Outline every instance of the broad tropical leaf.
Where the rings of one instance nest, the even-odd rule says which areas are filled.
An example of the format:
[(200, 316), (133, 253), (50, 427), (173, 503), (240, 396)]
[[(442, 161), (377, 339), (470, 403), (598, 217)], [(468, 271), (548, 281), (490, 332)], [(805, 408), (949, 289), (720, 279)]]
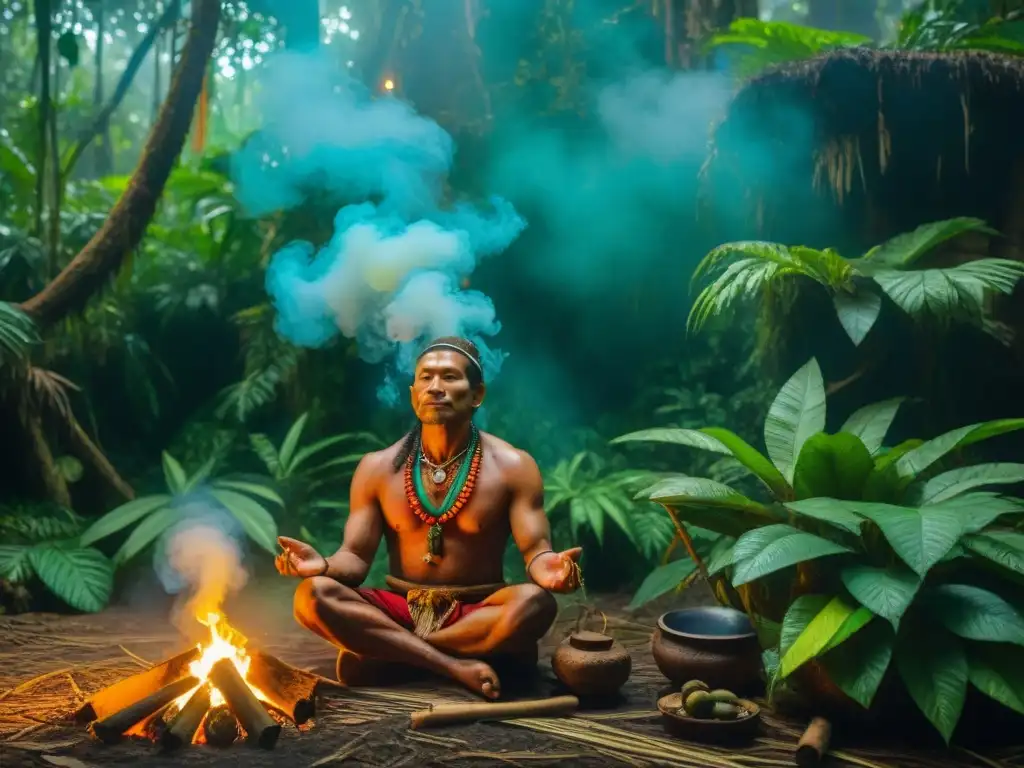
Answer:
[(962, 542), (966, 548), (975, 554), (1012, 571), (1024, 576), (1024, 533), (1004, 530), (990, 530), (977, 534), (964, 536)]
[(164, 506), (146, 517), (135, 527), (127, 539), (115, 554), (113, 559), (115, 564), (122, 565), (131, 559), (162, 534), (181, 517), (178, 509), (171, 506)]
[(692, 574), (697, 566), (688, 557), (670, 562), (655, 569), (644, 579), (628, 606), (628, 610), (633, 610), (675, 589), (681, 582)]
[(808, 661), (823, 653), (828, 649), (839, 645), (871, 620), (873, 614), (865, 608), (848, 605), (841, 597), (833, 597), (807, 625), (790, 646), (781, 659), (779, 674), (781, 678), (786, 678)]
[(87, 612), (96, 612), (104, 608), (109, 601), (113, 586), (113, 565), (103, 554), (92, 548), (67, 548), (53, 544), (40, 544), (30, 549), (28, 557), (37, 576), (56, 596), (75, 609)]
[(1019, 713), (1024, 715), (1024, 652), (1018, 647), (986, 643), (968, 645), (967, 652), (970, 683), (980, 691), (1001, 704)]
[(845, 433), (830, 435), (820, 432), (808, 438), (801, 449), (794, 474), (794, 488), (798, 498), (830, 497), (839, 499), (860, 500), (867, 477), (874, 469), (874, 463), (868, 450), (858, 437)]
[(802, 500), (786, 503), (785, 508), (799, 515), (824, 522), (858, 536), (864, 523), (863, 517), (849, 510), (843, 501), (831, 498), (811, 498)]
[(872, 456), (877, 455), (881, 449), (886, 435), (904, 398), (898, 397), (863, 407), (854, 412), (841, 427), (840, 432), (855, 435), (860, 438)]
[(1017, 283), (1024, 275), (1024, 263), (1005, 259), (980, 259), (953, 267), (906, 271), (879, 270), (872, 277), (897, 306), (913, 318), (927, 314), (940, 318), (961, 317), (979, 320), (983, 317), (985, 296), (992, 292), (1011, 294)]
[(939, 509), (957, 515), (962, 522), (964, 534), (979, 533), (1001, 516), (1024, 513), (1024, 501), (988, 492), (975, 492), (965, 494), (934, 504), (921, 507), (922, 511)]
[(967, 639), (991, 642), (1003, 642), (1024, 646), (1024, 617), (1009, 603), (1000, 596), (978, 587), (962, 584), (943, 584), (928, 591), (926, 604), (933, 617), (955, 635)]
[(968, 666), (962, 643), (954, 636), (944, 631), (933, 631), (909, 621), (901, 634), (896, 654), (896, 664), (903, 681), (916, 704), (948, 743), (961, 716), (966, 696), (968, 677)]
[(251, 498), (231, 490), (218, 488), (211, 490), (211, 494), (241, 523), (248, 536), (261, 547), (271, 553), (276, 554), (278, 550), (276, 543), (278, 531), (273, 516), (262, 506)]
[(725, 455), (732, 455), (732, 451), (720, 440), (707, 434), (702, 430), (675, 428), (653, 428), (630, 433), (615, 438), (609, 442), (615, 444), (632, 441), (643, 442), (655, 442), (687, 446)]
[(801, 595), (792, 602), (786, 612), (782, 624), (779, 643), (780, 657), (786, 655), (797, 639), (814, 618), (818, 615), (831, 600), (831, 596), (813, 594), (815, 595)]
[(821, 661), (831, 681), (848, 696), (865, 708), (869, 708), (890, 664), (895, 640), (894, 632), (888, 624), (874, 620), (845, 642), (829, 650), (821, 657)]
[(796, 462), (804, 443), (813, 435), (824, 431), (826, 410), (824, 382), (817, 361), (812, 358), (787, 381), (776, 397), (766, 418), (764, 432), (767, 451), (772, 461), (789, 483), (793, 482)]
[(290, 474), (293, 469), (292, 461), (303, 430), (308, 419), (308, 413), (303, 413), (294, 423), (287, 433), (282, 443), (279, 453), (279, 460), (285, 474), (286, 475)]
[(895, 462), (901, 477), (915, 477), (951, 452), (990, 438), (1016, 431), (1024, 428), (1024, 419), (1004, 419), (975, 424), (955, 429), (926, 442), (903, 455)]
[(165, 506), (171, 502), (171, 496), (162, 494), (139, 498), (128, 502), (112, 510), (92, 524), (81, 536), (80, 540), (81, 546), (87, 546), (125, 528)]
[(28, 556), (30, 546), (17, 545), (0, 545), (0, 578), (15, 584), (23, 583), (32, 577), (32, 568)]
[(922, 582), (918, 576), (901, 565), (897, 564), (886, 568), (877, 568), (865, 565), (854, 565), (843, 569), (841, 573), (842, 582), (849, 592), (859, 603), (890, 622), (895, 630), (898, 630), (901, 618), (916, 596)]
[(775, 466), (764, 456), (740, 437), (731, 431), (720, 428), (702, 428), (701, 432), (717, 439), (726, 447), (733, 457), (760, 479), (778, 499), (788, 499), (792, 494), (792, 488)]
[(893, 268), (906, 268), (911, 266), (920, 258), (944, 242), (969, 231), (978, 231), (991, 235), (1000, 234), (987, 226), (983, 220), (969, 217), (959, 217), (952, 219), (927, 223), (910, 232), (898, 235), (883, 243), (872, 248), (864, 255), (863, 260), (855, 260), (854, 264), (859, 266), (863, 262)]
[(188, 477), (185, 471), (179, 462), (171, 455), (165, 451), (162, 456), (163, 469), (167, 486), (172, 495), (177, 495), (183, 492), (188, 482)]
[(848, 548), (820, 537), (783, 524), (761, 526), (744, 534), (736, 543), (733, 553), (733, 586), (740, 586), (786, 567), (825, 556), (851, 552)]
[(954, 469), (935, 476), (926, 482), (915, 496), (915, 503), (923, 505), (941, 502), (979, 487), (1002, 484), (1012, 484), (1024, 482), (1024, 464), (1016, 463), (987, 463)]
[(256, 483), (239, 481), (223, 480), (219, 480), (213, 485), (218, 488), (224, 488), (237, 491), (261, 498), (274, 503), (282, 507), (286, 506), (284, 500), (273, 490), (264, 485)]
[(697, 478), (685, 476), (677, 476), (664, 479), (645, 489), (638, 492), (635, 498), (647, 500), (672, 506), (683, 505), (691, 501), (705, 506), (719, 506), (723, 508), (757, 512), (765, 512), (764, 507), (728, 486), (706, 478)]
[(859, 346), (876, 322), (882, 306), (881, 297), (875, 293), (862, 289), (854, 293), (840, 291), (834, 294), (833, 301), (839, 321), (854, 344)]
[(939, 505), (917, 509), (884, 504), (861, 502), (836, 502), (847, 509), (872, 521), (877, 525), (896, 554), (922, 578), (938, 562), (949, 553), (963, 532), (963, 522), (956, 510)]

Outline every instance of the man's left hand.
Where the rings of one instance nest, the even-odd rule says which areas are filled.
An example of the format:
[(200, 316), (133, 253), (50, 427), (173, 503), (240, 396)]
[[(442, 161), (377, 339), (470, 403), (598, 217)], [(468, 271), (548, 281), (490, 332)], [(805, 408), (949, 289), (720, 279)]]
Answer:
[(578, 560), (582, 552), (582, 547), (575, 547), (560, 553), (551, 552), (540, 555), (530, 564), (530, 571), (527, 575), (539, 586), (551, 592), (568, 593), (575, 591), (580, 585)]

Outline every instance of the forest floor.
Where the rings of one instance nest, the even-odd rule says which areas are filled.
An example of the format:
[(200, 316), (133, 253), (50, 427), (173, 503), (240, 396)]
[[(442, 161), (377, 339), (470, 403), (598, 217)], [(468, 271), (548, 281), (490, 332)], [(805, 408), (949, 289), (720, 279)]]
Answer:
[[(170, 621), (166, 603), (151, 601), (148, 607), (118, 607), (88, 617), (33, 614), (0, 618), (0, 767), (35, 766), (86, 768), (101, 765), (165, 766), (171, 764), (235, 765), (316, 767), (338, 765), (388, 768), (430, 766), (569, 765), (587, 767), (622, 765), (716, 766), (720, 768), (748, 768), (791, 765), (803, 723), (766, 714), (762, 738), (742, 749), (703, 747), (671, 738), (663, 731), (654, 702), (667, 686), (651, 658), (648, 640), (661, 605), (627, 617), (624, 598), (602, 597), (595, 602), (607, 618), (591, 618), (588, 626), (617, 636), (633, 653), (633, 672), (616, 709), (582, 713), (571, 718), (533, 719), (410, 731), (408, 713), (434, 703), (472, 699), (471, 695), (443, 681), (381, 689), (342, 690), (322, 697), (312, 727), (285, 727), (274, 751), (263, 751), (238, 744), (224, 749), (198, 745), (163, 757), (152, 743), (133, 740), (109, 747), (94, 741), (69, 717), (94, 691), (183, 650), (188, 644)], [(249, 588), (225, 610), (229, 619), (255, 646), (293, 664), (331, 677), (335, 656), (329, 645), (299, 629), (290, 616), (290, 591), (277, 584)], [(895, 752), (839, 743), (826, 765), (868, 768), (1024, 767), (1024, 749), (981, 755), (960, 751)], [(541, 681), (529, 697), (553, 695), (556, 686), (547, 661), (552, 649), (577, 624), (578, 606), (566, 605), (543, 648)], [(671, 604), (711, 602), (710, 593), (695, 587), (670, 599)]]

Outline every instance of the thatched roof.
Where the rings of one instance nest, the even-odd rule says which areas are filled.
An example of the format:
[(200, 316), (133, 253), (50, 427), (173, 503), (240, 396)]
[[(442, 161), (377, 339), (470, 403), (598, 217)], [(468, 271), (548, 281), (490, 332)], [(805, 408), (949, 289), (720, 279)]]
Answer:
[(794, 214), (832, 219), (825, 229), (833, 229), (840, 219), (874, 242), (927, 221), (962, 215), (976, 215), (1004, 228), (1012, 196), (1024, 205), (1024, 59), (981, 53), (938, 54), (849, 49), (773, 68), (741, 86), (714, 133), (712, 154), (705, 169), (706, 192), (719, 204), (746, 201), (742, 214), (764, 225), (762, 235), (777, 237), (778, 220)]

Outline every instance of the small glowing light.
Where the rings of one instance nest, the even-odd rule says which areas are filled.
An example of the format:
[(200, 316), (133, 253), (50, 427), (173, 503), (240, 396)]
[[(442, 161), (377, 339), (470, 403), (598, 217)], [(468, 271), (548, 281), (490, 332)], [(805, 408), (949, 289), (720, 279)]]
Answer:
[(383, 83), (385, 90), (389, 91), (393, 90), (395, 86), (394, 81), (390, 79), (386, 79)]

